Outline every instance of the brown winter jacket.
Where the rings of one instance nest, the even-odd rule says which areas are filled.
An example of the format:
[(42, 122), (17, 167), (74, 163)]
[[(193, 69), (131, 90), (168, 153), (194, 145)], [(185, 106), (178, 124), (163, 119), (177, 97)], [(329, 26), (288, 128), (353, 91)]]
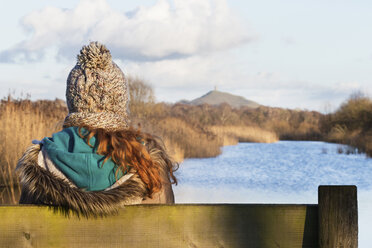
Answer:
[(146, 185), (135, 171), (131, 170), (132, 176), (117, 187), (103, 191), (85, 191), (76, 187), (72, 187), (67, 181), (56, 176), (54, 173), (43, 168), (38, 165), (38, 156), (41, 151), (41, 144), (30, 146), (19, 161), (16, 170), (19, 175), (22, 188), (19, 204), (34, 204), (47, 205), (59, 209), (66, 213), (70, 212), (88, 217), (91, 216), (101, 216), (114, 213), (123, 206), (137, 204), (170, 204), (174, 203), (174, 196), (169, 177), (169, 173), (166, 168), (166, 162), (169, 159), (163, 148), (156, 143), (149, 141), (146, 146), (155, 164), (160, 167), (162, 182), (162, 189), (158, 192), (149, 197)]

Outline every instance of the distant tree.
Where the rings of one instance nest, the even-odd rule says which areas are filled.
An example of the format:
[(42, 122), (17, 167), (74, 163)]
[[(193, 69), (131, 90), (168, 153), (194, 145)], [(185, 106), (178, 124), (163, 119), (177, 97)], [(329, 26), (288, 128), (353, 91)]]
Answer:
[(155, 102), (155, 98), (153, 88), (147, 83), (142, 79), (138, 77), (128, 76), (127, 79), (129, 90), (130, 100), (133, 102), (149, 102), (153, 103)]
[(350, 130), (362, 129), (366, 130), (371, 128), (372, 120), (372, 103), (371, 99), (367, 97), (363, 94), (359, 92), (352, 94), (346, 102), (342, 104), (336, 112), (334, 116), (334, 120), (335, 124), (341, 124), (346, 126)]
[(144, 80), (137, 77), (127, 76), (127, 80), (129, 88), (129, 93), (130, 101), (129, 106), (131, 114), (134, 117), (142, 118), (147, 117), (151, 114), (151, 108), (155, 102), (155, 98), (153, 88), (148, 84)]

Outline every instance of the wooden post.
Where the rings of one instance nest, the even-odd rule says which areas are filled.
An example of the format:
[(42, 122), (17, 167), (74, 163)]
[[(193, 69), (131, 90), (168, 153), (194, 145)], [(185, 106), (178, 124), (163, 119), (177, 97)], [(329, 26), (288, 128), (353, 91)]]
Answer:
[(357, 186), (319, 186), (318, 191), (319, 230), (319, 246), (322, 248), (358, 248), (358, 220), (357, 197)]

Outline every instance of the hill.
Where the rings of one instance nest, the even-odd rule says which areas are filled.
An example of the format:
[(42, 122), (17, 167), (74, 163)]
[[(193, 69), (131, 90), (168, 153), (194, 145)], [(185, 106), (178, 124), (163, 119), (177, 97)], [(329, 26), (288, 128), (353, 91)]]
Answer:
[(223, 103), (228, 103), (231, 107), (236, 108), (245, 107), (256, 108), (260, 106), (261, 105), (255, 102), (244, 98), (245, 97), (235, 95), (228, 93), (215, 90), (213, 90), (204, 95), (189, 102), (187, 103), (189, 104), (196, 105), (200, 105), (206, 103), (210, 105), (219, 105)]

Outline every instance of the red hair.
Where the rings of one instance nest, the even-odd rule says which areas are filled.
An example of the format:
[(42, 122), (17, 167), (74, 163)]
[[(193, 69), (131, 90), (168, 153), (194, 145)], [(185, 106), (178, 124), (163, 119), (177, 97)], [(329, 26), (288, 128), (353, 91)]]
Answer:
[[(146, 184), (149, 191), (149, 196), (156, 192), (160, 191), (162, 185), (161, 166), (153, 160), (146, 148), (147, 144), (151, 144), (161, 152), (161, 157), (164, 161), (166, 173), (169, 181), (177, 184), (177, 180), (173, 173), (177, 168), (178, 164), (171, 161), (165, 151), (164, 147), (151, 135), (142, 133), (138, 130), (131, 128), (122, 131), (108, 132), (102, 129), (92, 129), (88, 127), (79, 127), (79, 135), (86, 140), (87, 144), (93, 147), (89, 142), (91, 138), (95, 136), (97, 141), (96, 150), (97, 154), (104, 155), (105, 159), (104, 162), (111, 158), (119, 167), (115, 174), (118, 175), (119, 169), (123, 172), (128, 171), (128, 167), (133, 169), (137, 172), (144, 183)], [(88, 134), (82, 135), (81, 128), (88, 130)]]

